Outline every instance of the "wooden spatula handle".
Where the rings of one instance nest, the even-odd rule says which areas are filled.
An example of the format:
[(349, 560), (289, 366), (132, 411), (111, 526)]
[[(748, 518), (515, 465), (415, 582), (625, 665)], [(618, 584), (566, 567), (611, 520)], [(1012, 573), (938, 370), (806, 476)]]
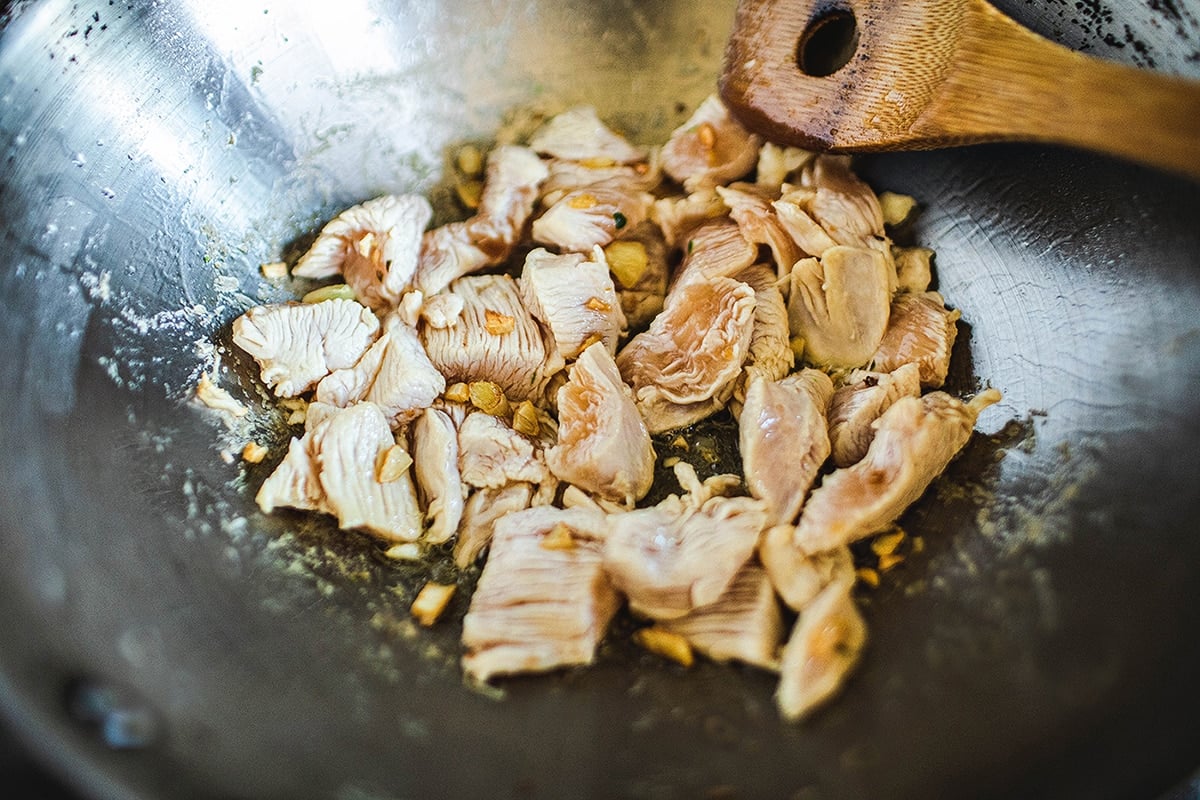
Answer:
[[(1200, 178), (1200, 82), (1155, 73), (1087, 56), (1042, 38), (1002, 14), (984, 0), (831, 0), (776, 0), (740, 0), (720, 91), (732, 110), (748, 124), (776, 140), (843, 152), (927, 148), (992, 141), (1023, 140), (1068, 144), (1128, 158)], [(858, 44), (847, 64), (823, 78), (803, 73), (796, 55), (814, 20), (832, 7), (853, 12), (857, 26)]]

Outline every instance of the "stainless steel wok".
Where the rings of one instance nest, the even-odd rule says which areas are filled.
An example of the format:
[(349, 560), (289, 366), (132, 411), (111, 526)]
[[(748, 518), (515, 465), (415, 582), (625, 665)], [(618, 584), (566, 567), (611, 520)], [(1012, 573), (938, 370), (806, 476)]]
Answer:
[[(981, 420), (982, 435), (903, 522), (927, 547), (864, 597), (872, 638), (863, 664), (840, 700), (801, 726), (778, 721), (769, 675), (708, 664), (686, 673), (612, 642), (594, 669), (503, 683), (503, 700), (465, 689), (457, 672), (456, 622), (414, 639), (403, 624), (413, 589), (439, 565), (396, 566), (369, 541), (293, 515), (261, 516), (250, 499), (267, 466), (246, 470), (221, 458), (233, 432), (187, 401), (198, 378), (219, 357), (221, 382), (255, 406), (259, 436), (285, 437), (226, 338), (230, 321), (247, 306), (289, 294), (263, 280), (257, 265), (295, 251), (338, 208), (387, 190), (432, 191), (444, 219), (453, 211), (442, 175), (449, 147), (486, 139), (515, 108), (589, 102), (640, 141), (661, 140), (714, 86), (734, 9), (729, 2), (306, 2), (54, 0), (10, 5), (0, 36), (0, 706), (30, 747), (75, 785), (98, 797), (338, 798), (557, 797), (717, 798), (1149, 797), (1200, 762), (1200, 185), (1068, 150), (1009, 145), (863, 159), (859, 168), (876, 187), (915, 194), (925, 208), (909, 237), (936, 249), (939, 290), (965, 314), (951, 389), (996, 385), (1006, 397)], [(1200, 7), (1195, 0), (1004, 2), (1003, 9), (1061, 43), (1145, 67), (1200, 77)]]

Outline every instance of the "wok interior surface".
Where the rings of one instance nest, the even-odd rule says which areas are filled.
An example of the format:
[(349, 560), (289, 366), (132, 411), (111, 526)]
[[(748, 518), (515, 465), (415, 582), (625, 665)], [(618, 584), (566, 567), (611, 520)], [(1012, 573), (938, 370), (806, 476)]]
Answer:
[[(592, 669), (504, 682), (502, 701), (465, 688), (457, 671), (457, 622), (414, 637), (404, 622), (413, 591), (439, 567), (388, 564), (369, 540), (293, 514), (261, 515), (251, 497), (270, 465), (247, 469), (220, 456), (237, 436), (288, 438), (245, 361), (228, 347), (229, 323), (249, 305), (288, 298), (296, 287), (264, 282), (257, 266), (297, 250), (339, 208), (386, 191), (429, 191), (442, 218), (453, 212), (442, 171), (453, 145), (486, 141), (514, 109), (589, 103), (639, 141), (661, 141), (715, 85), (733, 3), (308, 3), (260, 2), (65, 3), (15, 4), (0, 35), (0, 409), (0, 619), (0, 691), (7, 715), (44, 759), (96, 796), (338, 797), (1149, 797), (1200, 763), (1200, 602), (1200, 262), (1199, 187), (1179, 179), (1074, 152), (1012, 145), (862, 159), (859, 170), (877, 188), (915, 194), (924, 210), (908, 236), (937, 251), (938, 288), (964, 315), (950, 388), (965, 393), (994, 384), (1006, 398), (987, 412), (969, 449), (902, 522), (928, 546), (863, 597), (871, 637), (863, 663), (840, 699), (801, 726), (779, 722), (765, 673), (707, 664), (686, 673), (612, 642)], [(1024, 23), (1071, 46), (1157, 69), (1200, 76), (1197, 5), (1125, 3), (1097, 10), (1057, 2), (1001, 6)], [(221, 382), (257, 409), (243, 430), (230, 431), (187, 399), (217, 357)]]

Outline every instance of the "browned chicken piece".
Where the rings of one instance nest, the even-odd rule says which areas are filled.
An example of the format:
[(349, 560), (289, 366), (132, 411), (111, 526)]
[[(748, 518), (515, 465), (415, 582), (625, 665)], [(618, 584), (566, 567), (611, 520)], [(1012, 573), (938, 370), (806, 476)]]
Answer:
[(462, 480), (470, 486), (480, 488), (498, 488), (513, 482), (543, 483), (549, 476), (549, 472), (544, 462), (542, 454), (526, 437), (516, 432), (501, 418), (482, 412), (469, 414), (458, 429), (459, 469)]
[(771, 524), (792, 523), (800, 512), (809, 489), (830, 452), (826, 415), (833, 388), (830, 378), (819, 370), (805, 369), (778, 381), (756, 378), (750, 384), (739, 420), (739, 443), (747, 487), (753, 496), (764, 501)]
[(653, 198), (634, 184), (623, 179), (610, 179), (567, 192), (532, 223), (532, 237), (535, 242), (556, 247), (561, 251), (590, 253), (593, 247), (606, 245), (646, 219)]
[(752, 244), (769, 246), (774, 260), (776, 277), (783, 278), (789, 274), (794, 264), (806, 254), (797, 245), (780, 221), (772, 202), (775, 198), (770, 192), (751, 184), (738, 183), (727, 187), (717, 187), (716, 191), (730, 209), (730, 215), (737, 223), (744, 238)]
[(816, 154), (813, 152), (794, 147), (777, 145), (766, 141), (760, 149), (756, 169), (756, 184), (778, 195), (783, 185), (791, 175), (811, 162)]
[(504, 516), (530, 507), (534, 488), (528, 483), (513, 483), (502, 487), (491, 489), (475, 489), (466, 500), (453, 551), (455, 563), (461, 570), (473, 564), (491, 541), (495, 521)]
[(803, 717), (835, 695), (857, 663), (866, 641), (866, 625), (851, 596), (852, 582), (842, 580), (829, 584), (801, 612), (782, 653), (776, 701), (784, 717), (792, 721)]
[(279, 397), (294, 397), (310, 389), (332, 371), (352, 367), (379, 335), (379, 322), (369, 309), (352, 300), (334, 299), (317, 303), (264, 305), (252, 308), (233, 322), (233, 342), (254, 358), (260, 367), (262, 380)]
[(430, 543), (441, 543), (449, 540), (456, 533), (463, 515), (466, 488), (459, 473), (457, 432), (451, 419), (445, 412), (427, 407), (410, 427), (411, 452), (418, 496), (427, 525), (423, 539)]
[(343, 409), (313, 402), (308, 408), (305, 435), (290, 444), (289, 453), (260, 489), (255, 500), (267, 514), (280, 505), (328, 512), (337, 517), (339, 526), (344, 529), (361, 529), (389, 541), (415, 541), (422, 534), (422, 518), (409, 472), (404, 470), (392, 475), (381, 472), (380, 467), (392, 449), (398, 447), (382, 410), (371, 403), (362, 402)]
[(681, 183), (689, 193), (727, 183), (745, 175), (756, 165), (761, 139), (748, 131), (732, 117), (718, 96), (714, 94), (705, 99), (689, 119), (672, 133), (662, 153), (664, 171), (672, 178)]
[(804, 339), (804, 357), (812, 365), (828, 368), (852, 368), (865, 366), (876, 354), (888, 326), (892, 294), (890, 266), (879, 250), (837, 246), (826, 251), (821, 259), (810, 258), (798, 261), (791, 272), (788, 308), (791, 334)]
[(578, 161), (551, 158), (547, 163), (549, 175), (539, 188), (539, 200), (544, 206), (548, 207), (559, 201), (567, 193), (594, 184), (611, 180), (618, 180), (627, 184), (633, 189), (648, 192), (657, 188), (663, 179), (658, 150), (651, 152), (648, 160), (632, 164), (614, 163), (605, 159)]
[(570, 380), (558, 391), (557, 402), (559, 414), (558, 443), (546, 452), (546, 461), (551, 471), (560, 479), (607, 499), (631, 505), (647, 493), (652, 483), (655, 455), (647, 429), (633, 401), (632, 391), (622, 380), (612, 357), (600, 342), (586, 349), (570, 370)]
[(720, 277), (735, 277), (756, 262), (758, 255), (757, 247), (745, 239), (738, 225), (727, 218), (703, 223), (692, 232), (685, 247), (685, 255), (669, 291), (674, 291), (685, 284), (695, 281), (705, 281)]
[(919, 369), (921, 387), (938, 388), (944, 384), (949, 368), (951, 353), (957, 334), (957, 322), (962, 312), (947, 310), (941, 295), (936, 292), (925, 292), (919, 294), (899, 293), (892, 302), (889, 322), (873, 358), (874, 368), (881, 372), (891, 372), (906, 364), (916, 364)]
[(556, 115), (541, 125), (529, 138), (529, 147), (542, 155), (575, 161), (605, 162), (619, 164), (627, 164), (644, 161), (647, 155), (645, 149), (634, 146), (624, 137), (610, 129), (598, 116), (594, 107), (584, 105), (571, 108)]
[(774, 590), (763, 568), (751, 560), (742, 567), (726, 590), (714, 603), (697, 608), (682, 617), (661, 623), (662, 627), (685, 638), (698, 651), (716, 662), (738, 661), (770, 670), (778, 670), (779, 649), (784, 633), (783, 620)]
[(932, 281), (931, 259), (934, 253), (931, 249), (922, 247), (892, 247), (897, 273), (898, 291), (903, 292), (922, 293), (928, 291)]
[(604, 566), (616, 588), (628, 597), (631, 609), (641, 615), (662, 620), (680, 618), (696, 608), (716, 602), (754, 551), (760, 533), (768, 520), (762, 501), (744, 497), (713, 497), (698, 508), (673, 494), (655, 506), (609, 516), (609, 533), (604, 549)]
[(846, 378), (846, 382), (834, 392), (829, 411), (829, 429), (833, 463), (839, 467), (846, 467), (860, 460), (866, 453), (875, 434), (873, 423), (900, 397), (918, 397), (921, 390), (918, 367), (914, 364), (907, 364), (891, 373), (884, 373), (855, 370)]
[(785, 301), (778, 287), (774, 270), (764, 265), (755, 265), (735, 276), (755, 290), (754, 324), (746, 360), (729, 403), (730, 412), (736, 417), (740, 416), (748, 385), (756, 376), (772, 381), (782, 379), (790, 373), (794, 366), (794, 354), (790, 343), (788, 314)]
[(785, 186), (785, 193), (778, 199), (771, 203), (781, 226), (802, 253), (818, 258), (838, 244), (811, 215), (808, 210), (816, 193), (814, 189), (797, 189)]
[(561, 667), (592, 663), (596, 647), (621, 602), (602, 569), (602, 545), (606, 526), (604, 514), (587, 510), (540, 507), (508, 514), (496, 521), (489, 555), (463, 623), (464, 670), (470, 678), (482, 682), (498, 675), (546, 671)]
[(427, 232), (422, 240), (419, 263), (413, 283), (426, 299), (439, 294), (455, 280), (485, 267), (501, 264), (507, 259), (525, 227), (538, 197), (539, 187), (548, 175), (547, 167), (531, 149), (514, 145), (501, 145), (489, 153), (484, 185), (477, 213), (467, 221), (451, 223)]
[(519, 283), (522, 299), (530, 313), (550, 330), (560, 354), (568, 360), (576, 358), (591, 343), (598, 341), (611, 353), (615, 353), (618, 339), (626, 323), (607, 262), (600, 250), (591, 261), (578, 253), (554, 254), (539, 247), (527, 255)]
[(422, 327), (421, 335), (428, 356), (449, 383), (461, 381), (493, 381), (502, 388), (509, 400), (536, 399), (540, 396), (550, 376), (562, 368), (562, 358), (552, 347), (548, 350), (540, 328), (522, 303), (516, 282), (506, 274), (462, 277), (452, 284), (449, 291), (464, 300), (463, 314), (450, 328)]
[(378, 311), (394, 307), (412, 280), (417, 267), (423, 232), (432, 218), (432, 208), (424, 197), (417, 195), (386, 195), (345, 210), (323, 228), (310, 248), (296, 264), (292, 275), (308, 278), (325, 278), (340, 274), (363, 303)]
[(757, 553), (775, 590), (786, 605), (796, 611), (800, 611), (811, 602), (823, 588), (836, 581), (855, 582), (855, 571), (852, 555), (847, 546), (809, 555), (798, 548), (794, 540), (794, 527), (790, 525), (777, 525), (767, 530), (759, 541)]
[(626, 236), (610, 244), (604, 251), (606, 261), (614, 279), (617, 292), (628, 329), (636, 331), (645, 328), (662, 309), (667, 290), (669, 271), (666, 245), (660, 229), (654, 223), (647, 221), (636, 227)]
[(699, 421), (724, 406), (731, 395), (747, 353), (753, 329), (755, 300), (753, 289), (740, 281), (720, 277), (708, 281), (698, 280), (673, 290), (662, 313), (655, 318), (648, 330), (634, 337), (617, 356), (616, 362), (624, 380), (632, 386), (637, 407), (652, 434)]
[(687, 241), (694, 230), (704, 223), (725, 217), (729, 210), (722, 199), (713, 188), (705, 188), (682, 197), (666, 197), (655, 200), (651, 210), (652, 220), (660, 227), (667, 245), (672, 248), (686, 249)]
[(850, 156), (822, 154), (816, 157), (802, 179), (802, 184), (814, 188), (815, 193), (807, 209), (813, 218), (837, 244), (852, 246), (865, 246), (868, 241), (884, 235), (883, 215), (877, 197), (871, 188), (850, 170)]
[(939, 391), (920, 397), (905, 397), (896, 401), (877, 421), (875, 436), (864, 458), (852, 466), (835, 470), (812, 493), (796, 528), (795, 541), (806, 553), (814, 553), (845, 545), (886, 529), (917, 499), (967, 443), (979, 413), (1000, 399), (1000, 392), (989, 388), (967, 403)]

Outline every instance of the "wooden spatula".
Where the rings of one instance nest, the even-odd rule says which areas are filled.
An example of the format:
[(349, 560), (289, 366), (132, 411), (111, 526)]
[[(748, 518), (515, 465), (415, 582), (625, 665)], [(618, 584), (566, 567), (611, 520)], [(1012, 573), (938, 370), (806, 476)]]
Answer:
[(929, 148), (992, 141), (1015, 140), (1054, 142), (1096, 150), (1200, 178), (1200, 82), (1155, 73), (1087, 56), (1049, 41), (1018, 25), (984, 0), (740, 0), (719, 89), (727, 105), (744, 124), (775, 141), (815, 149), (849, 152)]

